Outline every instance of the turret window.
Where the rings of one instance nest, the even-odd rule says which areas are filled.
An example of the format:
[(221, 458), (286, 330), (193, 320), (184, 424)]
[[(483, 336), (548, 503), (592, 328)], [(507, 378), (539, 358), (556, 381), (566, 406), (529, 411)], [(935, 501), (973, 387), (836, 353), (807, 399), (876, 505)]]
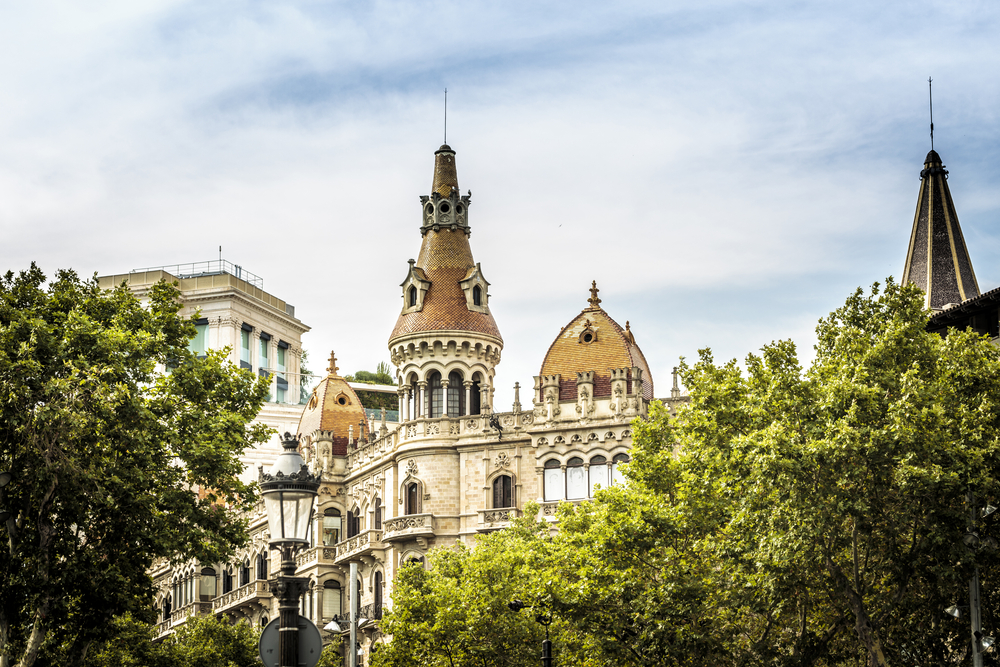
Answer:
[(418, 298), (417, 287), (411, 286), (408, 291), (408, 307), (415, 307), (417, 304), (417, 296)]
[(431, 418), (437, 418), (442, 416), (443, 405), (443, 387), (441, 374), (438, 372), (434, 372), (428, 377), (427, 398), (428, 406), (427, 416)]
[(482, 291), (481, 286), (477, 285), (473, 287), (473, 304), (476, 306), (482, 306)]
[(449, 375), (448, 400), (448, 417), (454, 417), (464, 415), (464, 407), (465, 402), (464, 397), (464, 387), (462, 377), (458, 372), (451, 372)]

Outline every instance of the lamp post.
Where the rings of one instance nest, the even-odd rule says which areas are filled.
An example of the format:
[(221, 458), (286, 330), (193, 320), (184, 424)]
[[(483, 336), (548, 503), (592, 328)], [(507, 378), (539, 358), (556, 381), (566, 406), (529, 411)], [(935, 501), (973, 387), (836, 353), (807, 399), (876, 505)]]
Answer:
[[(983, 667), (983, 653), (993, 645), (995, 638), (983, 635), (981, 620), (980, 584), (978, 563), (975, 563), (972, 577), (969, 581), (969, 606), (952, 605), (944, 611), (958, 619), (961, 615), (963, 609), (968, 609), (971, 623), (971, 646), (973, 662), (973, 667)], [(974, 493), (970, 490), (966, 497), (970, 508), (969, 527), (963, 538), (963, 544), (971, 551), (975, 552), (984, 548), (994, 552), (997, 548), (997, 540), (990, 536), (983, 538), (976, 529), (976, 510)], [(998, 508), (988, 503), (981, 511), (981, 517), (985, 518), (993, 514)]]
[(279, 663), (281, 667), (298, 667), (298, 638), (299, 600), (309, 579), (294, 576), (296, 567), (294, 553), (297, 548), (306, 545), (313, 505), (319, 486), (319, 476), (311, 473), (298, 451), (299, 438), (286, 432), (282, 440), (283, 451), (267, 474), (261, 469), (259, 482), (268, 518), (268, 525), (271, 536), (270, 547), (281, 550), (281, 563), (276, 589), (279, 601)]
[[(545, 627), (546, 637), (542, 644), (542, 648), (541, 663), (542, 667), (553, 667), (551, 648), (551, 642), (549, 636), (549, 626), (552, 621), (552, 614), (551, 610), (547, 605), (543, 605), (544, 613), (536, 611), (534, 620)], [(527, 606), (520, 600), (514, 600), (508, 602), (508, 606), (513, 612), (518, 612)], [(528, 607), (533, 609), (535, 607)]]

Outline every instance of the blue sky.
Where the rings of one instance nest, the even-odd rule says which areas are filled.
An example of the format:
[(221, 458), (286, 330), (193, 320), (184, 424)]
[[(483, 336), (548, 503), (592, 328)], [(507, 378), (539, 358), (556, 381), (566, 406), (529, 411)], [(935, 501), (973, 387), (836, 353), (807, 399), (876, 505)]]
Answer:
[(901, 273), (928, 136), (926, 77), (935, 77), (935, 144), (951, 173), (950, 184), (982, 290), (1000, 285), (1000, 48), (1000, 10), (995, 3), (619, 2), (160, 2), (7, 3), (0, 7), (0, 218), (3, 269), (73, 267), (85, 275), (209, 259), (222, 255), (264, 278), (266, 290), (294, 304), (301, 319), (314, 329), (304, 339), (318, 369), (332, 347), (348, 372), (388, 359), (385, 342), (400, 307), (399, 285), (419, 247), (419, 196), (429, 191), (433, 153), (442, 141), (442, 90), (449, 88), (449, 143), (456, 149), (461, 188), (472, 190), (473, 250), (491, 286), (491, 305), (506, 342), (497, 378), (497, 406), (509, 405), (515, 380), (528, 387), (552, 338), (586, 303), (590, 281), (596, 279), (609, 314), (629, 322), (652, 367), (658, 395), (666, 394), (675, 360), (710, 346), (718, 359), (739, 358), (772, 340), (792, 337), (809, 357), (814, 324), (858, 287)]

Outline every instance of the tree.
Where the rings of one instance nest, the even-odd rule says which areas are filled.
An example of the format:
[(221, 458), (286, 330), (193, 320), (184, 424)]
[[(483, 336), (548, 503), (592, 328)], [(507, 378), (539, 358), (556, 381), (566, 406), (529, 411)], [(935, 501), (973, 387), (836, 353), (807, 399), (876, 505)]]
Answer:
[(227, 619), (210, 616), (191, 617), (176, 632), (158, 643), (152, 643), (154, 633), (151, 625), (135, 618), (129, 613), (112, 620), (114, 633), (112, 638), (97, 645), (86, 657), (85, 667), (257, 667), (260, 663), (258, 645), (260, 633), (245, 622), (230, 623)]
[(510, 667), (535, 665), (544, 632), (529, 612), (515, 613), (507, 605), (516, 598), (531, 603), (544, 598), (544, 587), (535, 575), (544, 556), (548, 527), (526, 517), (518, 521), (515, 527), (481, 537), (474, 550), (462, 545), (434, 550), (429, 555), (429, 570), (416, 562), (402, 567), (395, 581), (392, 610), (385, 610), (380, 626), (383, 634), (391, 636), (392, 640), (373, 655), (373, 667), (485, 667), (505, 665)]
[(390, 365), (385, 362), (379, 362), (376, 368), (375, 372), (361, 370), (344, 378), (349, 382), (354, 382), (374, 384), (391, 385), (396, 384), (392, 376)]
[[(195, 332), (193, 321), (178, 316), (177, 289), (163, 282), (152, 288), (147, 308), (124, 286), (102, 292), (95, 279), (81, 281), (73, 271), (59, 271), (51, 284), (34, 264), (30, 270), (0, 278), (0, 467), (16, 472), (17, 482), (4, 487), (0, 503), (14, 515), (6, 522), (6, 555), (0, 559), (0, 666), (31, 667), (41, 654), (61, 665), (81, 665), (91, 644), (110, 637), (113, 617), (128, 612), (146, 614), (152, 605), (152, 585), (147, 573), (155, 557), (221, 562), (248, 539), (243, 514), (256, 500), (254, 488), (239, 481), (241, 452), (266, 438), (266, 427), (251, 424), (267, 394), (266, 383), (233, 368), (219, 351), (199, 361), (186, 347)], [(174, 368), (163, 376), (155, 372), (157, 362)]]
[[(963, 628), (943, 621), (942, 610), (962, 595), (975, 562), (995, 576), (996, 556), (971, 552), (961, 545), (971, 511), (965, 497), (970, 490), (982, 498), (998, 498), (1000, 482), (1000, 355), (987, 339), (972, 332), (951, 332), (946, 339), (926, 332), (921, 290), (889, 281), (882, 289), (876, 284), (867, 296), (859, 289), (843, 306), (819, 323), (815, 361), (803, 373), (791, 341), (778, 342), (747, 358), (745, 376), (734, 362), (717, 367), (706, 350), (694, 366), (682, 366), (682, 375), (691, 395), (691, 407), (681, 411), (672, 429), (676, 439), (648, 442), (640, 439), (633, 472), (640, 483), (655, 488), (658, 463), (677, 443), (681, 448), (682, 487), (721, 514), (712, 540), (713, 580), (730, 615), (750, 632), (737, 635), (731, 650), (752, 660), (783, 664), (811, 664), (859, 659), (873, 666), (898, 662), (940, 664), (962, 658)], [(995, 597), (1000, 590), (993, 581), (985, 598)]]

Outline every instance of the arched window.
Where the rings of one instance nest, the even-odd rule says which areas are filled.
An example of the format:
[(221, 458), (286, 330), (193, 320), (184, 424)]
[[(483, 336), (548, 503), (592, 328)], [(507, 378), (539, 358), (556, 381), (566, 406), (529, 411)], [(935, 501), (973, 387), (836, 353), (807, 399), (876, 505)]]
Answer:
[(479, 373), (473, 376), (473, 382), (470, 394), (471, 403), (469, 413), (472, 415), (477, 415), (481, 413), (481, 386)]
[(442, 378), (440, 373), (435, 371), (431, 373), (428, 379), (427, 396), (428, 405), (427, 416), (430, 418), (442, 417), (443, 401), (443, 391)]
[(464, 414), (464, 389), (462, 376), (458, 372), (454, 371), (448, 375), (449, 386), (448, 389), (448, 413), (449, 417), (456, 417)]
[(590, 496), (594, 497), (594, 492), (598, 486), (603, 489), (608, 487), (608, 472), (607, 459), (603, 456), (598, 455), (592, 458), (590, 462), (589, 472), (590, 488)]
[(326, 546), (332, 546), (336, 544), (340, 541), (341, 522), (342, 522), (340, 511), (336, 509), (332, 508), (324, 511), (323, 524), (323, 544)]
[(415, 286), (411, 286), (408, 291), (408, 307), (413, 307), (417, 305), (417, 289)]
[(555, 459), (548, 459), (544, 465), (544, 499), (548, 501), (561, 500), (564, 496), (565, 487), (560, 462)]
[(588, 497), (587, 477), (582, 458), (577, 457), (573, 457), (566, 463), (566, 499), (579, 499)]
[(626, 454), (618, 454), (613, 457), (613, 461), (611, 469), (611, 484), (625, 484), (625, 479), (620, 469), (620, 464), (629, 462), (629, 456)]
[(249, 559), (245, 559), (240, 568), (239, 573), (239, 585), (243, 586), (248, 584), (250, 580), (250, 564)]
[(506, 508), (513, 507), (512, 478), (508, 475), (502, 475), (493, 480), (493, 508)]
[(163, 620), (165, 621), (171, 619), (172, 608), (171, 599), (169, 595), (164, 599), (163, 606)]
[(261, 616), (260, 621), (260, 626), (262, 629), (266, 627), (269, 622), (269, 618), (266, 614)]
[(334, 580), (328, 580), (324, 583), (323, 598), (323, 615), (324, 619), (331, 618), (341, 614), (341, 587), (340, 583)]
[(376, 497), (374, 501), (374, 529), (381, 530), (382, 526), (382, 515), (381, 498)]
[(256, 561), (256, 578), (259, 580), (266, 580), (268, 577), (268, 561), (266, 553), (264, 552), (258, 554)]
[(418, 514), (420, 511), (420, 502), (419, 493), (420, 485), (416, 482), (409, 482), (405, 488), (405, 504), (404, 506), (406, 515)]
[(374, 577), (374, 617), (377, 619), (381, 618), (382, 597), (382, 593), (383, 585), (382, 587), (383, 576), (381, 571), (376, 571)]
[(210, 600), (216, 596), (216, 571), (212, 568), (204, 568), (201, 572), (200, 595), (202, 601)]
[(473, 287), (472, 297), (473, 295), (473, 304), (476, 306), (482, 306), (482, 291), (481, 286), (477, 285)]
[(232, 573), (229, 568), (225, 568), (223, 572), (222, 578), (223, 582), (222, 590), (223, 594), (231, 592), (233, 589), (233, 580)]

